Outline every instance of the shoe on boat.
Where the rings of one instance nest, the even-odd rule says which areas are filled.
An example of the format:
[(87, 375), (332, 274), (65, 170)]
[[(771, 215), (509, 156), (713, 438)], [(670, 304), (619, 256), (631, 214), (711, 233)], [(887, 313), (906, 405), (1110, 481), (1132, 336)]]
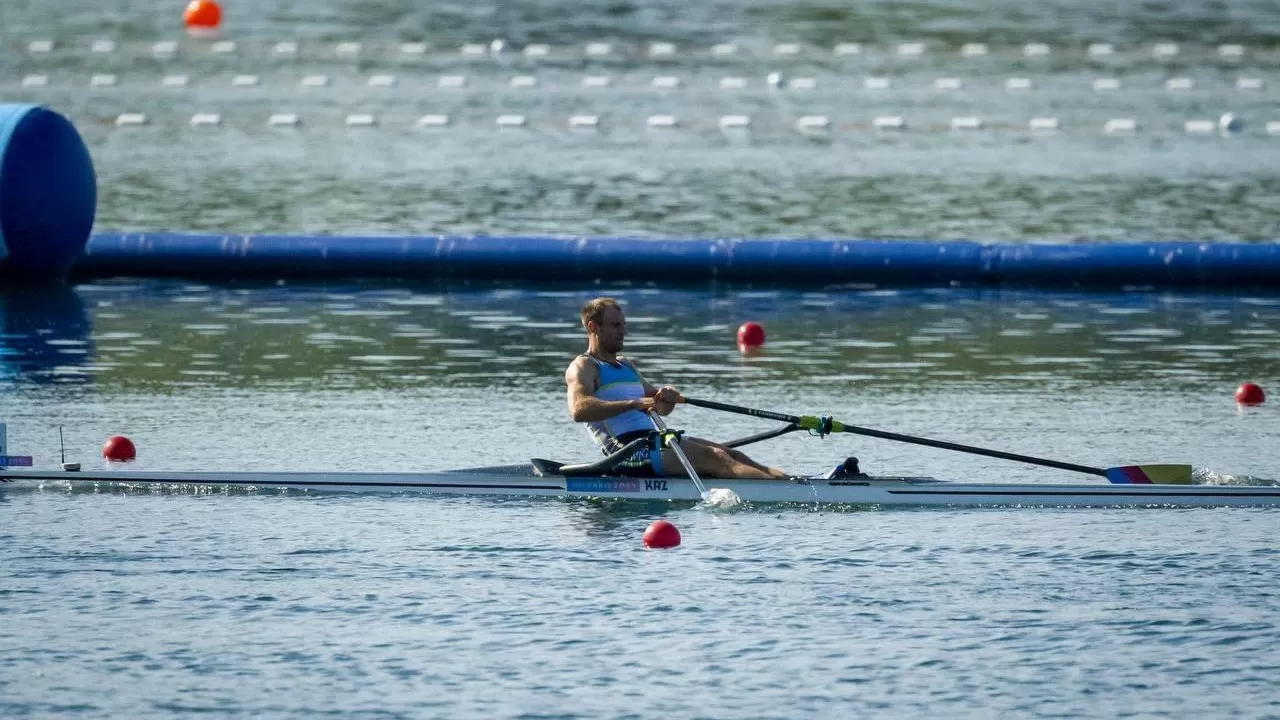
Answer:
[(821, 476), (826, 479), (832, 479), (850, 477), (855, 477), (865, 475), (860, 471), (858, 458), (850, 456), (841, 463), (823, 475)]

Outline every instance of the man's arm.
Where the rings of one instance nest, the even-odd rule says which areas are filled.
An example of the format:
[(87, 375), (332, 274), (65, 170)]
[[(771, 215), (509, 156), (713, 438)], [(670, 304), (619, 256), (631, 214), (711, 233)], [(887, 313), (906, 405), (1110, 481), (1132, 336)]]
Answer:
[(585, 422), (602, 421), (631, 410), (646, 411), (656, 405), (652, 396), (628, 401), (609, 401), (601, 400), (594, 395), (598, 381), (598, 369), (586, 358), (578, 357), (566, 371), (567, 401), (570, 416), (574, 422)]

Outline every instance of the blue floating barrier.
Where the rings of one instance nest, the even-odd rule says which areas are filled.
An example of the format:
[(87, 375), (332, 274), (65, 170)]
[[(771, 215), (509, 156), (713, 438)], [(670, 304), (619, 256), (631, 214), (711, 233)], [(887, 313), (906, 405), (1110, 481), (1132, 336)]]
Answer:
[(674, 282), (729, 282), (775, 284), (858, 284), (926, 285), (979, 282), (982, 245), (970, 242), (852, 241), (739, 239), (566, 238), (510, 236), (335, 237), (274, 235), (240, 236), (156, 233), (102, 233), (94, 235), (76, 269), (76, 275), (178, 275), (240, 277), (282, 276), (410, 277), (537, 282), (580, 282), (602, 280)]
[(1153, 242), (1149, 243), (1102, 243), (1063, 245), (1008, 244), (990, 248), (984, 266), (985, 273), (1002, 284), (1030, 286), (1054, 285), (1168, 287), (1247, 287), (1280, 288), (1280, 244)]
[(382, 277), (554, 283), (610, 281), (701, 283), (721, 282), (776, 286), (821, 285), (890, 286), (1002, 285), (1012, 286), (1280, 288), (1280, 244), (1160, 242), (1151, 243), (991, 244), (961, 241), (762, 239), (665, 239), (613, 237), (566, 238), (527, 236), (427, 236), (381, 237), (143, 233), (101, 233), (93, 236), (75, 269), (76, 276), (148, 275), (227, 278), (282, 277)]

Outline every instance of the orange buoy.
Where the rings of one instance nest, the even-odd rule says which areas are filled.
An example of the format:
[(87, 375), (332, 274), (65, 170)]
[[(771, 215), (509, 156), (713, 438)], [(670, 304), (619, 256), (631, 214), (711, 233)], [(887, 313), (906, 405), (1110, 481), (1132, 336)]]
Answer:
[(109, 438), (104, 444), (102, 450), (102, 454), (105, 459), (114, 462), (125, 462), (134, 460), (136, 457), (136, 448), (133, 442), (126, 437), (121, 435), (117, 435)]
[(1239, 386), (1236, 391), (1234, 396), (1237, 403), (1241, 405), (1261, 405), (1265, 400), (1265, 394), (1263, 390), (1259, 385), (1252, 383), (1244, 383)]
[(754, 322), (746, 322), (741, 325), (737, 332), (737, 341), (740, 348), (745, 349), (753, 349), (762, 346), (765, 342), (765, 332), (762, 326)]
[(189, 29), (202, 30), (206, 31), (215, 29), (220, 25), (221, 17), (221, 7), (213, 0), (191, 0), (186, 7), (183, 15), (184, 25)]
[(646, 547), (660, 549), (676, 547), (681, 544), (681, 537), (677, 528), (672, 524), (663, 520), (657, 520), (648, 526), (643, 535), (643, 542)]

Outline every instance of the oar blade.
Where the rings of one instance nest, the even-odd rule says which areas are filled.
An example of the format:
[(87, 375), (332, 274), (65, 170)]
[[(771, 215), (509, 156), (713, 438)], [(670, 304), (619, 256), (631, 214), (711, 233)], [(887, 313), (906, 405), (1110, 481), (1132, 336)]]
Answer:
[(1105, 473), (1107, 478), (1111, 483), (1120, 484), (1194, 484), (1191, 465), (1181, 464), (1144, 464), (1106, 468)]

